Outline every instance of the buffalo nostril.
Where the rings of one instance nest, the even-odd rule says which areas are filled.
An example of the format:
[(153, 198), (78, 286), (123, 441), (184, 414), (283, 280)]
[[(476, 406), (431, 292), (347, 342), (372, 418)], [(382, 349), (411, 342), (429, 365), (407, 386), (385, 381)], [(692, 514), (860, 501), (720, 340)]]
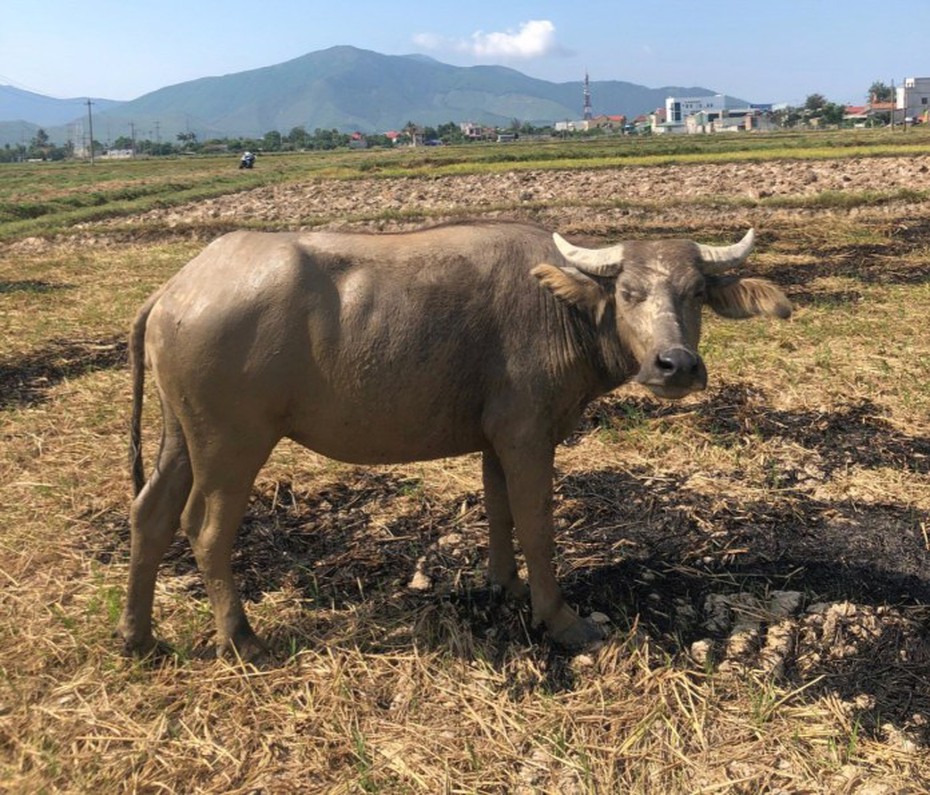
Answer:
[(675, 363), (669, 358), (660, 354), (657, 358), (657, 365), (660, 370), (667, 372), (673, 372), (677, 369)]
[(656, 361), (656, 365), (661, 372), (668, 377), (679, 373), (684, 374), (693, 374), (697, 372), (699, 368), (699, 358), (687, 350), (682, 348), (673, 348), (657, 355)]
[(707, 383), (707, 374), (703, 362), (697, 353), (687, 348), (677, 346), (667, 348), (656, 353), (642, 368), (637, 376), (638, 381), (646, 385), (662, 397), (681, 397), (690, 392), (705, 388)]
[(656, 370), (660, 378), (667, 384), (689, 384), (701, 377), (701, 361), (698, 356), (685, 348), (670, 348), (656, 355), (655, 362)]

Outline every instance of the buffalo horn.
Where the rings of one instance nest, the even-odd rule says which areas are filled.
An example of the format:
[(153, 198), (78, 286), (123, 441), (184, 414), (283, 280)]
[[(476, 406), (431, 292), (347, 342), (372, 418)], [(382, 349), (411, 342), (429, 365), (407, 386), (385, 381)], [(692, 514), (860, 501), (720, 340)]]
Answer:
[(698, 243), (702, 264), (702, 271), (707, 274), (721, 273), (742, 263), (749, 255), (754, 245), (755, 235), (754, 229), (750, 229), (739, 243), (727, 246), (712, 246)]
[(570, 243), (557, 233), (553, 233), (553, 239), (558, 249), (565, 259), (579, 270), (589, 275), (606, 277), (616, 275), (621, 270), (623, 251), (623, 244), (617, 244), (613, 246), (601, 249), (587, 249), (575, 246)]

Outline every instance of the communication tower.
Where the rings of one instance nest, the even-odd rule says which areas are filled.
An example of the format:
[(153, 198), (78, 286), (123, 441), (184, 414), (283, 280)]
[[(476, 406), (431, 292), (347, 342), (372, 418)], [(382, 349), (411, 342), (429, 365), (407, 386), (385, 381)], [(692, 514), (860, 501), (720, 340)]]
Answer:
[(589, 76), (586, 70), (584, 79), (583, 98), (583, 120), (592, 120), (593, 116), (591, 102), (591, 97)]

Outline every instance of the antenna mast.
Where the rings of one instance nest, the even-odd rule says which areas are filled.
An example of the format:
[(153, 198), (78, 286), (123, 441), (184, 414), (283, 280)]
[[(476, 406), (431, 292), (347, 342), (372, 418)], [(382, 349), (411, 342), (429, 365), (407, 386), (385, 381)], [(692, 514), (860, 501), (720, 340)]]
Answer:
[(592, 120), (593, 116), (591, 102), (591, 97), (589, 77), (586, 69), (584, 81), (583, 96), (583, 119), (586, 121)]

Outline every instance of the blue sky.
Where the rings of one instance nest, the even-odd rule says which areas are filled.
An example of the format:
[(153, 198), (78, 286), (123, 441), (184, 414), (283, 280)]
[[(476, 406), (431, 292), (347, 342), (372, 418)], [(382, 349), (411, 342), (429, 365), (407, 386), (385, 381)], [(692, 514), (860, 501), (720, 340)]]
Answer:
[(166, 85), (270, 65), (343, 43), (387, 54), (423, 53), (453, 65), (502, 64), (536, 77), (557, 82), (581, 81), (586, 69), (593, 80), (623, 80), (651, 87), (670, 85), (700, 86), (752, 101), (801, 103), (815, 91), (838, 103), (862, 103), (872, 81), (898, 82), (905, 77), (930, 75), (930, 0), (593, 0), (537, 2), (518, 0), (313, 0), (270, 2), (159, 0), (150, 3), (58, 0), (3, 0), (4, 23), (0, 28), (0, 83), (62, 98), (89, 96), (129, 100)]

